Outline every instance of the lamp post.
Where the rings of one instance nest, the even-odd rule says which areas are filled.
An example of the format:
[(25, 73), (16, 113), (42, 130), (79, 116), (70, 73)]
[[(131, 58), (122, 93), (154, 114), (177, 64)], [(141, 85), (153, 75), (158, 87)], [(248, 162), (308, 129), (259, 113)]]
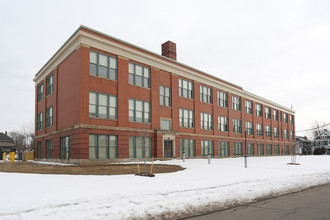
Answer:
[(145, 128), (145, 132), (143, 141), (144, 147), (144, 174), (146, 174), (146, 140), (145, 142), (146, 136), (146, 129), (147, 123), (145, 117), (143, 117), (144, 119)]
[(247, 167), (247, 153), (246, 155), (247, 147), (247, 129), (245, 129), (245, 148), (244, 163), (246, 169)]

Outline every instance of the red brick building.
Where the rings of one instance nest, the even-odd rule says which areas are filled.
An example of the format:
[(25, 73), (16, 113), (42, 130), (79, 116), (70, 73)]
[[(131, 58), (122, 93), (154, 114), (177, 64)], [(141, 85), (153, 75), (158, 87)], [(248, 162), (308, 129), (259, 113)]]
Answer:
[(295, 132), (294, 111), (275, 103), (243, 90), (243, 88), (188, 66), (176, 61), (176, 45), (169, 41), (162, 45), (162, 55), (157, 54), (84, 26), (81, 26), (40, 70), (34, 78), (36, 95), (35, 110), (35, 157), (51, 159), (94, 159), (133, 158), (146, 156), (159, 158), (170, 157), (181, 157), (184, 151), (187, 157), (199, 157), (211, 154), (216, 157), (248, 155), (278, 155), (289, 154), (295, 146)]

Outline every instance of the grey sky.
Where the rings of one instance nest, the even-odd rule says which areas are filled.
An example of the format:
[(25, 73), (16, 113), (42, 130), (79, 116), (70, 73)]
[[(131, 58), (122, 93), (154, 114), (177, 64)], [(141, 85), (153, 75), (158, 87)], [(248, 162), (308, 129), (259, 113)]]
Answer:
[(1, 29), (0, 42), (2, 52), (0, 56), (0, 132), (20, 129), (23, 124), (34, 120), (34, 84), (32, 80), (38, 71), (81, 24), (160, 54), (161, 43), (170, 40), (177, 44), (177, 57), (178, 61), (243, 87), (243, 89), (290, 108), (292, 104), (296, 114), (296, 131), (309, 128), (315, 120), (330, 123), (329, 111), (330, 107), (329, 95), (330, 75), (330, 1), (325, 0), (297, 1), (282, 0), (270, 1), (251, 1), (247, 0), (235, 1), (153, 1), (81, 1), (27, 1), (1, 0), (0, 5), (0, 25)]

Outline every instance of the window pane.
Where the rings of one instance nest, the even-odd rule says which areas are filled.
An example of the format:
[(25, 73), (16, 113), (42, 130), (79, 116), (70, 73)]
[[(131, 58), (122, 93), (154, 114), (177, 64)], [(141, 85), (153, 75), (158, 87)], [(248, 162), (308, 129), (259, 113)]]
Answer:
[(142, 111), (143, 109), (143, 102), (141, 101), (136, 101), (136, 110), (138, 111)]
[(150, 88), (149, 83), (149, 78), (144, 78), (144, 83), (143, 81), (144, 85), (142, 85), (146, 88)]
[(146, 102), (144, 104), (144, 110), (145, 112), (149, 112), (149, 108), (150, 110), (149, 105), (149, 104), (150, 103)]
[(134, 84), (134, 75), (133, 74), (129, 74), (129, 84)]
[(108, 73), (107, 74), (108, 70), (107, 67), (101, 66), (99, 66), (99, 70), (98, 74), (100, 77), (107, 78), (108, 76), (107, 77)]
[(92, 75), (96, 76), (97, 70), (97, 65), (95, 64), (90, 63), (90, 75)]
[(134, 121), (134, 113), (131, 109), (129, 112), (129, 121)]
[(170, 96), (170, 91), (169, 93), (170, 89), (165, 87), (165, 96)]
[(138, 112), (137, 110), (136, 115), (136, 121), (139, 122), (143, 122), (142, 117), (142, 112)]
[(106, 66), (107, 68), (108, 64), (108, 57), (104, 55), (100, 54), (99, 55), (99, 65)]
[(134, 158), (135, 157), (134, 150), (135, 149), (134, 142), (134, 137), (129, 137), (129, 157)]
[(160, 95), (164, 95), (164, 88), (166, 87), (160, 86)]
[(137, 75), (135, 77), (135, 85), (142, 86), (142, 77)]
[(136, 72), (134, 73), (139, 76), (142, 76), (142, 67), (137, 65), (135, 67)]
[(110, 69), (109, 72), (109, 78), (113, 80), (116, 80), (116, 71), (114, 69)]
[(144, 77), (149, 78), (149, 69), (148, 68), (144, 68)]
[(96, 135), (89, 135), (89, 146), (96, 146)]
[(170, 130), (170, 120), (161, 119), (161, 130)]
[(99, 105), (106, 106), (107, 104), (107, 95), (99, 94)]
[(131, 63), (129, 63), (129, 73), (135, 74), (134, 73), (134, 65)]
[(188, 89), (187, 81), (183, 80), (183, 87), (184, 89)]
[(93, 147), (89, 146), (89, 159), (96, 159), (96, 147)]
[(111, 107), (116, 107), (117, 105), (116, 101), (116, 97), (112, 96), (109, 96), (109, 102)]
[(142, 137), (136, 137), (136, 146), (135, 144), (136, 148), (136, 157), (139, 158), (144, 158), (144, 154), (143, 153), (144, 149), (142, 148), (144, 148), (143, 144), (143, 140)]
[(97, 100), (97, 94), (95, 93), (89, 93), (89, 103), (92, 104), (97, 104), (96, 98)]
[(97, 53), (91, 51), (90, 54), (90, 62), (96, 64), (97, 64)]
[(109, 118), (114, 119), (116, 118), (116, 109), (114, 108), (109, 108)]
[(129, 108), (130, 110), (134, 110), (134, 100), (129, 100)]
[(117, 63), (115, 58), (110, 57), (110, 68), (116, 69), (116, 67)]
[(107, 108), (104, 106), (99, 106), (98, 113), (99, 117), (102, 118), (107, 118)]

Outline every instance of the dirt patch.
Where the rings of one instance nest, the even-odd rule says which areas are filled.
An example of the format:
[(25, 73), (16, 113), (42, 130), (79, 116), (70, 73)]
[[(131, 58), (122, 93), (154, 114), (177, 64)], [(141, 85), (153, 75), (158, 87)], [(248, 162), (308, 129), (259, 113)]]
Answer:
[[(17, 162), (13, 163), (9, 162), (7, 163), (0, 163), (0, 172), (28, 173), (45, 174), (61, 174), (84, 175), (114, 175), (133, 174), (137, 173), (137, 164), (117, 164), (95, 165), (69, 165), (65, 166), (41, 164), (28, 162)], [(185, 169), (180, 166), (176, 165), (166, 165), (154, 164), (153, 169), (153, 174), (162, 173), (167, 173), (179, 171)], [(151, 165), (147, 164), (146, 170), (149, 174)], [(144, 168), (143, 164), (140, 164), (140, 171), (143, 172)]]

